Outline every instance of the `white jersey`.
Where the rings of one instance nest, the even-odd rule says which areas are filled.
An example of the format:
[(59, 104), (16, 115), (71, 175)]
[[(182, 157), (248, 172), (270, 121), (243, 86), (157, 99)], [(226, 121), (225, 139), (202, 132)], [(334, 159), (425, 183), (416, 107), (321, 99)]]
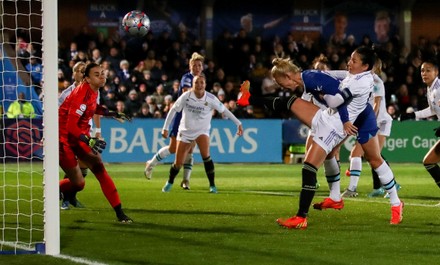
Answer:
[(342, 90), (348, 88), (351, 93), (353, 97), (351, 101), (348, 102), (347, 107), (350, 122), (354, 123), (358, 116), (365, 108), (368, 103), (374, 87), (373, 77), (370, 71), (366, 71), (358, 74), (348, 74), (346, 78), (341, 81), (340, 89)]
[[(200, 134), (205, 134), (209, 136), (209, 131), (211, 127), (212, 111), (214, 109), (221, 113), (226, 111), (225, 107), (216, 96), (209, 92), (205, 91), (205, 93), (201, 98), (197, 98), (193, 91), (190, 90), (182, 94), (173, 105), (168, 114), (164, 123), (163, 130), (168, 130), (172, 120), (177, 112), (182, 112), (182, 118), (180, 122), (178, 137), (184, 135), (186, 139), (195, 140)], [(232, 121), (237, 125), (241, 124), (232, 114)]]
[(437, 76), (437, 78), (433, 81), (432, 85), (427, 87), (427, 97), (428, 105), (429, 105), (426, 109), (419, 111), (415, 112), (416, 118), (419, 119), (427, 118), (436, 115), (440, 121), (440, 81)]
[(385, 122), (390, 122), (392, 121), (392, 117), (388, 114), (386, 107), (385, 89), (384, 84), (382, 80), (377, 74), (373, 74), (374, 86), (372, 101), (372, 105), (374, 108), (374, 99), (375, 97), (379, 97), (381, 98), (378, 112), (377, 117), (377, 125), (381, 124)]

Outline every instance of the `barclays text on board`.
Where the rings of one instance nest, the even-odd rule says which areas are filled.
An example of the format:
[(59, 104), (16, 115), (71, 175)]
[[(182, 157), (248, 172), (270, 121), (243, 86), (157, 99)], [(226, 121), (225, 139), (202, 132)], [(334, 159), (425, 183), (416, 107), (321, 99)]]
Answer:
[[(213, 120), (210, 134), (211, 156), (214, 161), (227, 163), (234, 162), (263, 162), (278, 163), (282, 162), (282, 120), (242, 120), (243, 123), (244, 133), (242, 137), (236, 136), (236, 127), (232, 122), (225, 120)], [(105, 162), (144, 162), (148, 159), (161, 148), (169, 143), (170, 140), (161, 138), (161, 132), (163, 124), (163, 120), (144, 119), (135, 119), (134, 121), (121, 124), (114, 120), (110, 119), (103, 119), (101, 124), (103, 135), (107, 143), (107, 148), (102, 155)], [(198, 154), (198, 150), (195, 150), (195, 156), (196, 162), (201, 162), (201, 158)], [(172, 162), (173, 155), (164, 162)]]

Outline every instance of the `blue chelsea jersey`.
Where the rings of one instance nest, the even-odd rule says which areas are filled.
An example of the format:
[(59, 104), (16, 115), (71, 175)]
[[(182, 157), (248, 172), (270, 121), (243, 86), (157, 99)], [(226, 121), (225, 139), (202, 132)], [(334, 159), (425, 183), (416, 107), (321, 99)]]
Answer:
[[(319, 102), (326, 106), (327, 106), (326, 101), (321, 96), (327, 94), (331, 95), (335, 95), (341, 92), (339, 88), (340, 84), (340, 81), (326, 73), (316, 70), (306, 70), (302, 72), (302, 79), (304, 84), (304, 88), (305, 92), (312, 94), (315, 99)], [(346, 104), (343, 104), (337, 108), (342, 122), (344, 123), (348, 121), (349, 117), (347, 109)]]

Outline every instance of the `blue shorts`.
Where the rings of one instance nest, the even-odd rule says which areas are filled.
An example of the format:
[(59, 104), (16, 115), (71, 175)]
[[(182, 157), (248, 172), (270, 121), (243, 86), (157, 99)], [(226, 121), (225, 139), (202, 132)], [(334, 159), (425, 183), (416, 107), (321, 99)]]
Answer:
[(361, 144), (365, 144), (368, 140), (376, 135), (378, 131), (377, 122), (375, 114), (371, 104), (367, 104), (367, 106), (364, 110), (357, 118), (354, 123), (354, 124), (358, 129), (357, 141)]

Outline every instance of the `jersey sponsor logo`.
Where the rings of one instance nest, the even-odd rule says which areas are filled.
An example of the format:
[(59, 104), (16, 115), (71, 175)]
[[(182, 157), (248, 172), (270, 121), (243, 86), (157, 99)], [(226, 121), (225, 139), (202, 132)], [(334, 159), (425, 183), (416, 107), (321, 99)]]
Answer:
[(87, 106), (85, 104), (81, 104), (80, 106), (80, 110), (83, 112), (86, 110)]

